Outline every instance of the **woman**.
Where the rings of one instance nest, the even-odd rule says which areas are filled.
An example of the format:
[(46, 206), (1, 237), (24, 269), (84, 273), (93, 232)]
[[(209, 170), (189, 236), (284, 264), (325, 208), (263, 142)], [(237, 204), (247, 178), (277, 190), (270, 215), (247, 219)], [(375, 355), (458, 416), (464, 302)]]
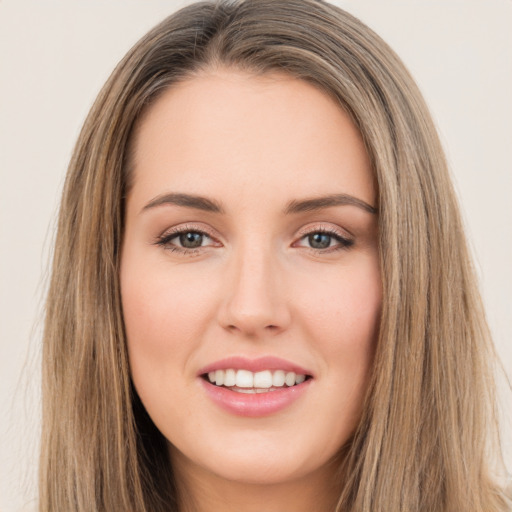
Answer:
[(195, 4), (170, 17), (145, 36), (119, 64), (90, 112), (72, 158), (62, 201), (52, 280), (48, 299), (44, 354), (44, 411), (39, 510), (236, 510), (403, 511), (507, 510), (506, 498), (495, 481), (489, 450), (495, 426), (490, 359), (493, 353), (440, 144), (421, 96), (400, 61), (378, 36), (348, 14), (328, 4), (311, 0), (263, 0)]

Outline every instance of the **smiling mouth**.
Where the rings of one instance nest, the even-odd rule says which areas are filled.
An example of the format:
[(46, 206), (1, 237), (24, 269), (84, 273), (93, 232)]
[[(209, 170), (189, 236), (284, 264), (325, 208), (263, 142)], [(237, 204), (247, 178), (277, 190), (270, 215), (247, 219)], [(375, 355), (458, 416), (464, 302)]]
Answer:
[(222, 387), (238, 393), (254, 394), (257, 393), (266, 393), (293, 387), (297, 386), (312, 378), (310, 375), (296, 373), (292, 371), (276, 370), (265, 370), (257, 372), (241, 369), (226, 369), (212, 371), (202, 375), (202, 378), (208, 382), (218, 387)]

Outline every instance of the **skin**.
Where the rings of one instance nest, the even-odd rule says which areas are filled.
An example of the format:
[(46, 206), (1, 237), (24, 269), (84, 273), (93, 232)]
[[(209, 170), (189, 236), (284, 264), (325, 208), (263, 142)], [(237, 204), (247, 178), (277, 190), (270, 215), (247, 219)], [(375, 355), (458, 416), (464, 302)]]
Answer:
[[(227, 68), (204, 72), (167, 90), (148, 111), (139, 124), (134, 141), (134, 184), (128, 195), (121, 265), (121, 288), (131, 371), (135, 387), (152, 420), (168, 441), (171, 458), (177, 476), (183, 510), (214, 511), (260, 511), (263, 502), (267, 512), (334, 510), (339, 487), (334, 478), (334, 457), (353, 432), (360, 416), (377, 335), (382, 296), (377, 239), (377, 215), (351, 203), (292, 213), (285, 211), (290, 202), (345, 193), (376, 207), (376, 192), (370, 165), (361, 137), (349, 118), (333, 100), (308, 83), (280, 74), (257, 76)], [(269, 355), (285, 358), (311, 371), (314, 377), (305, 393), (289, 407), (268, 416), (255, 418), (241, 417), (224, 411), (205, 394), (197, 371), (206, 365), (235, 354), (251, 358)], [(157, 198), (172, 192), (203, 196), (221, 205), (223, 214), (167, 203), (144, 208)], [(199, 248), (182, 250), (175, 228), (190, 232), (206, 232)], [(312, 247), (310, 234), (326, 229), (352, 242), (348, 247), (327, 234), (327, 248)]]

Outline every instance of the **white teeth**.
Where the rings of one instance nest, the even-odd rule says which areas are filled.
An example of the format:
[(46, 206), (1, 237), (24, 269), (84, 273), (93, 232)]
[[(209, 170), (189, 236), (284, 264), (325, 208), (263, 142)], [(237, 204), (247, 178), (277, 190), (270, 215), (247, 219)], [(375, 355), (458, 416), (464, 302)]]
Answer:
[(231, 369), (227, 369), (229, 370), (225, 370), (224, 385), (228, 387), (235, 386), (236, 382), (236, 374), (235, 370)]
[[(251, 388), (253, 387), (254, 375), (252, 372), (245, 370), (238, 370), (236, 373), (236, 385), (237, 387), (246, 388)], [(218, 386), (218, 382), (216, 381), (216, 382)]]
[(235, 391), (250, 393), (260, 393), (274, 390), (285, 385), (289, 387), (300, 384), (306, 380), (306, 375), (293, 372), (286, 372), (282, 370), (266, 370), (254, 373), (247, 370), (226, 369), (213, 371), (208, 373), (208, 380), (218, 386), (223, 386), (232, 388), (236, 387)]
[(215, 373), (215, 379), (216, 385), (220, 386), (224, 384), (224, 378), (225, 372), (222, 370), (216, 370)]
[(285, 372), (281, 370), (278, 370), (273, 373), (272, 383), (274, 385), (272, 386), (281, 387), (285, 384)]
[(268, 388), (272, 387), (273, 382), (272, 373), (268, 370), (264, 371), (258, 372), (254, 374), (254, 382), (253, 384), (255, 388)]
[(285, 382), (287, 386), (292, 386), (295, 384), (295, 380), (296, 374), (293, 372), (287, 372), (285, 378)]
[(297, 374), (295, 378), (295, 384), (299, 384), (305, 381), (305, 375), (301, 374)]

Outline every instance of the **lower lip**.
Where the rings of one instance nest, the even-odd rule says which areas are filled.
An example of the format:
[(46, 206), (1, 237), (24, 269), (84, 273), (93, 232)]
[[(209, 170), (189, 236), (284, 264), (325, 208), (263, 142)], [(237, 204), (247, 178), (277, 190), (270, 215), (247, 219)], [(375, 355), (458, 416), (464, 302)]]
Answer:
[(200, 378), (203, 388), (211, 400), (223, 409), (235, 415), (249, 417), (258, 417), (267, 416), (276, 413), (285, 409), (300, 398), (306, 392), (310, 385), (312, 379), (309, 379), (298, 385), (264, 393), (240, 393), (224, 387), (214, 385), (202, 378)]

